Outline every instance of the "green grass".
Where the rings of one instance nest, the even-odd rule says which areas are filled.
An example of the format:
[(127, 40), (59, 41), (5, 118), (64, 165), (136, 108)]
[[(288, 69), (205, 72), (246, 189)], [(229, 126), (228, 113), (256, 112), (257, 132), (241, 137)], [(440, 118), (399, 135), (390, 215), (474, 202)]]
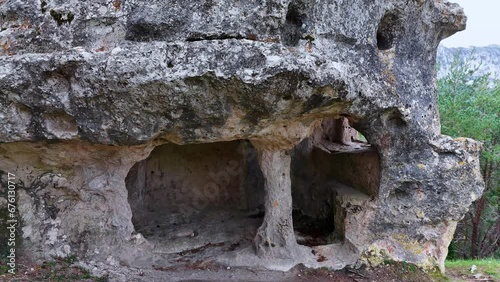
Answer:
[(480, 273), (485, 274), (490, 276), (496, 280), (500, 280), (500, 260), (496, 259), (484, 259), (480, 260), (450, 260), (445, 262), (445, 265), (447, 273), (451, 272), (466, 276), (472, 276), (470, 270), (472, 265), (476, 265), (477, 269), (474, 273)]

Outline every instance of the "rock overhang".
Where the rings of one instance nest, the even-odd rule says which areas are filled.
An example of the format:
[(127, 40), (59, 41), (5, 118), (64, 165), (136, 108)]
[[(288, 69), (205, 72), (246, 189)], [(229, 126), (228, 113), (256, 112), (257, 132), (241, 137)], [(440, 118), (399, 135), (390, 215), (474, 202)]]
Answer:
[[(240, 105), (250, 97), (244, 97), (250, 85), (269, 84), (273, 77), (282, 74), (294, 90), (299, 99), (286, 95), (280, 106), (286, 111), (284, 118), (303, 115), (308, 109), (293, 109), (289, 105), (303, 103), (304, 95), (311, 99), (307, 103), (319, 112), (321, 103), (328, 104), (329, 95), (358, 103), (366, 99), (369, 105), (384, 102), (380, 107), (397, 108), (408, 101), (398, 93), (411, 92), (408, 88), (426, 87), (433, 80), (427, 68), (416, 81), (406, 81), (415, 71), (414, 65), (418, 59), (433, 62), (433, 49), (439, 40), (429, 38), (444, 27), (459, 30), (463, 24), (460, 11), (445, 3), (415, 2), (409, 8), (397, 2), (385, 4), (354, 2), (349, 7), (336, 3), (293, 1), (289, 3), (216, 3), (194, 2), (186, 6), (179, 3), (145, 3), (135, 1), (103, 5), (99, 1), (90, 5), (79, 4), (80, 10), (48, 1), (43, 9), (47, 11), (63, 11), (74, 14), (74, 20), (63, 25), (56, 24), (54, 32), (61, 38), (72, 32), (71, 43), (57, 53), (29, 49), (44, 45), (30, 42), (9, 52), (28, 53), (4, 58), (2, 73), (10, 75), (3, 78), (3, 90), (10, 91), (14, 101), (33, 108), (33, 112), (63, 112), (76, 117), (77, 111), (88, 112), (86, 106), (110, 113), (121, 111), (128, 116), (147, 105), (130, 103), (155, 93), (171, 96), (164, 100), (171, 104), (161, 112), (151, 111), (153, 115), (168, 115), (172, 108), (191, 108), (186, 93), (192, 89), (182, 89), (186, 79), (208, 76), (210, 81), (201, 81), (199, 88), (228, 84), (229, 79), (243, 82), (232, 91), (241, 96)], [(112, 29), (127, 29), (126, 35), (112, 37), (118, 41), (93, 49), (89, 45), (100, 41), (87, 34), (80, 34), (79, 22), (98, 21), (96, 26), (109, 25), (109, 18), (116, 18)], [(104, 119), (87, 126), (92, 117), (87, 116), (74, 120), (80, 129), (98, 135), (103, 135), (97, 124), (108, 124), (116, 130), (123, 118), (118, 116), (112, 121)], [(159, 136), (163, 125), (168, 132), (173, 125), (171, 121), (165, 120), (136, 139), (136, 144)], [(258, 103), (265, 115), (261, 119), (268, 119), (271, 106), (277, 103), (276, 98), (262, 97)], [(295, 26), (298, 38), (292, 45), (281, 41), (288, 24)], [(108, 100), (92, 103), (92, 97), (119, 96), (127, 98), (128, 102)], [(226, 100), (207, 108), (199, 118), (218, 115), (211, 108), (232, 103)], [(13, 1), (3, 5), (15, 13), (20, 9), (26, 13), (35, 7), (20, 7)], [(4, 30), (10, 43), (10, 37), (22, 41), (24, 37), (16, 38), (17, 24)], [(192, 97), (200, 103), (210, 104), (218, 96)], [(97, 141), (117, 144), (118, 139), (135, 139), (122, 133), (123, 136)], [(145, 24), (154, 33), (149, 36), (145, 31), (134, 33), (136, 26)], [(47, 26), (50, 18), (44, 11), (36, 18)], [(417, 18), (423, 24), (415, 26), (409, 21), (404, 21), (405, 17)], [(270, 96), (281, 96), (273, 88), (263, 90)], [(38, 37), (53, 40), (54, 35), (41, 33)], [(446, 16), (441, 26), (435, 22), (437, 17)], [(227, 117), (214, 117), (214, 122), (223, 123)], [(31, 133), (47, 138), (50, 134), (38, 133), (33, 128)], [(251, 112), (252, 119), (258, 119), (259, 113)], [(186, 114), (186, 118), (193, 118), (196, 113)], [(97, 105), (106, 102), (116, 106)], [(387, 48), (379, 48), (382, 40)], [(96, 138), (89, 137), (90, 141), (97, 142)], [(283, 88), (282, 82), (274, 87)], [(195, 123), (185, 127), (197, 127)]]
[[(78, 2), (73, 6), (58, 1), (22, 2), (13, 0), (2, 3), (0, 11), (3, 15), (0, 64), (1, 124), (2, 171), (19, 171), (26, 191), (52, 184), (53, 180), (34, 181), (53, 172), (66, 180), (65, 189), (80, 191), (74, 202), (83, 215), (76, 227), (66, 221), (75, 213), (59, 206), (55, 215), (63, 223), (54, 227), (57, 232), (71, 234), (71, 243), (51, 242), (45, 252), (66, 255), (64, 246), (79, 247), (87, 255), (88, 238), (93, 238), (97, 247), (126, 238), (133, 228), (124, 182), (129, 169), (147, 156), (153, 147), (165, 143), (188, 144), (250, 139), (257, 151), (259, 165), (268, 182), (264, 188), (273, 201), (265, 204), (267, 212), (274, 209), (274, 200), (284, 203), (284, 209), (266, 216), (255, 243), (257, 254), (275, 261), (300, 257), (300, 251), (290, 230), (282, 232), (269, 227), (269, 222), (290, 228), (291, 206), (295, 206), (288, 192), (277, 196), (274, 189), (290, 187), (290, 180), (277, 181), (276, 173), (290, 174), (290, 157), (287, 151), (304, 154), (304, 160), (314, 161), (314, 152), (299, 143), (316, 144), (312, 137), (325, 119), (346, 119), (364, 134), (380, 158), (378, 189), (360, 212), (356, 209), (339, 210), (352, 224), (345, 226), (346, 237), (355, 250), (354, 260), (376, 261), (370, 257), (387, 257), (428, 266), (442, 265), (455, 223), (482, 190), (477, 157), (479, 147), (471, 140), (452, 140), (440, 135), (435, 83), (435, 52), (440, 40), (465, 27), (465, 17), (459, 6), (443, 1), (354, 1), (348, 4), (341, 1), (286, 1), (252, 2), (216, 1), (176, 2), (106, 1)], [(98, 203), (95, 192), (108, 204), (109, 219), (85, 210)], [(89, 228), (87, 237), (78, 234), (92, 219), (98, 220), (102, 230)], [(332, 187), (341, 207), (354, 201), (341, 197), (341, 190)], [(265, 240), (266, 234), (281, 244), (279, 250), (273, 251)], [(33, 204), (25, 204), (25, 210), (44, 209)], [(349, 163), (358, 157), (330, 159)], [(303, 173), (303, 180), (313, 179), (312, 174)], [(38, 222), (29, 227), (44, 230)], [(27, 199), (41, 196), (31, 192)], [(60, 195), (46, 187), (49, 194)]]

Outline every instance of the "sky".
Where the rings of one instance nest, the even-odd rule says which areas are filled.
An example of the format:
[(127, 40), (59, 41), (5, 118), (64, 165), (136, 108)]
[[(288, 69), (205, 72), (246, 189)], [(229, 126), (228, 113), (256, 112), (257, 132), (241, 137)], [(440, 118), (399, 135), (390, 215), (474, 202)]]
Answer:
[(493, 44), (500, 45), (500, 0), (449, 0), (449, 2), (454, 2), (460, 4), (460, 6), (464, 8), (467, 18), (467, 25), (466, 30), (457, 33), (441, 42), (441, 44), (447, 47), (458, 47), (481, 46), (487, 46)]

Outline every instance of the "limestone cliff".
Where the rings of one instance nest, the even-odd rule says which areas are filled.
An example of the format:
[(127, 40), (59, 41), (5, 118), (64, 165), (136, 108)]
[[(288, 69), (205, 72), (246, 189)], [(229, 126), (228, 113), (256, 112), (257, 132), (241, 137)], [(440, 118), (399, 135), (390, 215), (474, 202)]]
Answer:
[(439, 46), (437, 54), (437, 59), (439, 67), (438, 72), (438, 77), (443, 77), (449, 73), (455, 56), (458, 56), (469, 63), (473, 68), (477, 68), (477, 75), (481, 75), (490, 74), (490, 79), (497, 79), (500, 75), (500, 45), (489, 45), (491, 46), (475, 47), (471, 47), (465, 48), (461, 47), (455, 48), (450, 48), (442, 46)]
[[(478, 155), (481, 145), (470, 139), (454, 140), (441, 134), (436, 98), (436, 49), (441, 40), (464, 28), (466, 18), (459, 6), (442, 0), (328, 1), (285, 0), (253, 1), (206, 0), (186, 1), (98, 0), (88, 1), (32, 0), (0, 0), (0, 170), (2, 177), (2, 196), (6, 193), (6, 173), (15, 173), (24, 250), (38, 257), (77, 255), (82, 259), (106, 260), (145, 266), (174, 264), (171, 255), (196, 247), (233, 243), (215, 258), (221, 263), (287, 269), (298, 263), (336, 268), (391, 259), (412, 262), (429, 268), (442, 267), (455, 226), (470, 205), (482, 192)], [(332, 232), (325, 241), (313, 243), (300, 237), (301, 218), (308, 218)], [(242, 212), (245, 224), (227, 223)], [(368, 142), (358, 140), (354, 129), (362, 133)], [(221, 215), (226, 208), (234, 210), (226, 217)], [(183, 223), (190, 228), (178, 230)]]

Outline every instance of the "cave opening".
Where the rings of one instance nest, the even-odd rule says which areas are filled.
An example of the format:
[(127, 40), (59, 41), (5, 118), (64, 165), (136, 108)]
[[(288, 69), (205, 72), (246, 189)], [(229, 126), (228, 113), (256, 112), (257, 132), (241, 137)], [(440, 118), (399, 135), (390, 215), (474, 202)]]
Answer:
[(385, 14), (381, 20), (378, 27), (376, 35), (376, 40), (378, 49), (383, 51), (388, 50), (394, 47), (394, 44), (397, 39), (402, 33), (402, 27), (401, 20), (397, 12), (391, 11)]
[(379, 157), (375, 149), (371, 146), (363, 135), (352, 127), (352, 123), (348, 118), (342, 117), (337, 119), (331, 118), (324, 118), (310, 138), (305, 139), (293, 150), (291, 171), (292, 179), (293, 219), (297, 242), (301, 245), (312, 247), (328, 245), (342, 245), (349, 237), (348, 227), (350, 214), (363, 207), (356, 207), (360, 202), (367, 201), (377, 196), (379, 183)]
[(128, 173), (126, 180), (129, 202), (132, 212), (132, 222), (136, 231), (141, 234), (154, 246), (155, 252), (167, 254), (197, 252), (208, 247), (218, 248), (222, 252), (250, 245), (263, 219), (264, 180), (258, 165), (254, 148), (249, 141), (239, 140), (237, 141), (188, 145), (164, 144), (156, 147), (146, 159), (135, 164)]
[[(268, 206), (266, 191), (269, 179), (265, 179), (262, 168), (262, 155), (248, 140), (186, 145), (164, 144), (156, 147), (146, 159), (135, 164), (125, 178), (135, 231), (143, 235), (153, 247), (154, 252), (167, 255), (162, 261), (181, 261), (213, 258), (231, 251), (238, 251), (252, 247), (257, 251), (256, 239), (261, 226), (265, 226), (266, 212), (264, 206), (275, 215), (280, 213), (276, 211), (282, 202)], [(310, 247), (318, 262), (358, 258), (353, 248), (352, 240), (362, 228), (350, 224), (351, 217), (363, 209), (363, 204), (377, 196), (379, 181), (379, 158), (376, 151), (357, 130), (353, 128), (350, 119), (343, 118), (324, 118), (312, 135), (286, 153), (291, 158), (289, 180), (282, 181), (291, 183), (291, 192), (286, 192), (286, 187), (282, 193), (291, 193), (291, 219), (293, 223), (293, 239), (300, 245)], [(283, 167), (265, 166), (279, 172)]]

